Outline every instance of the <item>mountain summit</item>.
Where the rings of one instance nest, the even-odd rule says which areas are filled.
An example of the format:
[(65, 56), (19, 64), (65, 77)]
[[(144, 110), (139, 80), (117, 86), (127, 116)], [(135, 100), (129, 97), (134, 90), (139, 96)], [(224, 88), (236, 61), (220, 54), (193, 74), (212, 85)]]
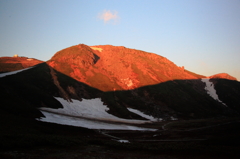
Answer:
[(164, 82), (173, 80), (190, 79), (197, 79), (198, 77), (185, 71), (183, 67), (179, 67), (177, 66), (166, 58), (155, 54), (133, 49), (126, 48), (122, 46), (103, 45), (93, 46), (89, 46), (82, 44), (74, 46), (62, 50), (56, 53), (47, 63), (52, 67), (58, 71), (90, 86), (98, 89), (103, 91), (124, 90), (129, 90), (148, 85), (152, 85)]

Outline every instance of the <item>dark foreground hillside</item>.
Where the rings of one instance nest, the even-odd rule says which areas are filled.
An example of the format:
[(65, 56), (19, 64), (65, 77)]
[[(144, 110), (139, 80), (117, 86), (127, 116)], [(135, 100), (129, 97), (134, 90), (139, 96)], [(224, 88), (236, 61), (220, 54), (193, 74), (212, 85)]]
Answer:
[[(240, 89), (240, 82), (228, 80), (224, 80), (224, 82), (220, 79), (216, 79), (215, 83), (217, 83), (217, 90), (220, 90), (219, 95), (223, 96), (223, 101), (229, 106), (227, 107), (210, 97), (204, 88), (205, 86), (203, 82), (199, 79), (189, 80), (174, 80), (152, 85), (145, 86), (130, 90), (125, 90), (104, 92), (76, 80), (66, 75), (55, 70), (46, 63), (42, 63), (32, 68), (16, 74), (0, 78), (0, 86), (1, 104), (0, 109), (7, 112), (33, 119), (38, 118), (43, 116), (38, 109), (39, 107), (62, 108), (62, 105), (53, 97), (60, 97), (66, 100), (77, 99), (77, 100), (99, 98), (109, 107), (109, 113), (121, 118), (130, 119), (142, 119), (137, 115), (131, 112), (126, 108), (133, 108), (159, 119), (170, 120), (172, 117), (180, 119), (197, 119), (215, 117), (227, 116), (229, 117), (238, 116), (240, 112), (239, 101)], [(224, 97), (224, 92), (228, 92), (228, 96)]]
[[(209, 97), (204, 91), (204, 86), (200, 80), (178, 80), (162, 83), (157, 85), (141, 87), (134, 90), (107, 92), (103, 92), (79, 82), (65, 75), (60, 73), (43, 63), (33, 68), (17, 74), (1, 78), (1, 91), (0, 122), (1, 126), (0, 137), (0, 158), (8, 158), (12, 159), (25, 158), (56, 158), (61, 159), (86, 158), (137, 158), (223, 158), (237, 158), (239, 154), (240, 144), (240, 124), (238, 116), (238, 101), (236, 97), (239, 92), (238, 87), (232, 87), (231, 85), (236, 86), (237, 81), (213, 79), (217, 92), (223, 89), (228, 94), (235, 93), (230, 96), (222, 96), (223, 101), (230, 106), (225, 108), (218, 102)], [(46, 106), (54, 108), (60, 108), (61, 106), (52, 96), (59, 96), (66, 99), (71, 98), (77, 99), (101, 97), (112, 110), (110, 113), (127, 118), (134, 117), (130, 114), (125, 114), (126, 106), (141, 110), (157, 117), (166, 117), (167, 120), (170, 115), (176, 115), (180, 121), (164, 121), (151, 124), (141, 125), (143, 127), (159, 129), (154, 132), (128, 131), (118, 131), (90, 130), (85, 128), (66, 126), (36, 121), (35, 117), (41, 117), (42, 115), (37, 108), (42, 106)], [(229, 85), (222, 88), (221, 82)], [(157, 109), (156, 104), (161, 104), (161, 109)], [(131, 143), (121, 143), (119, 141), (128, 141)], [(71, 91), (71, 86), (76, 91)]]
[[(162, 122), (145, 126), (157, 128), (160, 130), (153, 132), (129, 131), (117, 131), (91, 130), (83, 128), (60, 125), (40, 122), (32, 120), (30, 121), (23, 118), (14, 116), (1, 111), (0, 122), (1, 122), (0, 141), (0, 158), (7, 159), (48, 159), (52, 158), (57, 159), (73, 159), (77, 158), (90, 159), (100, 158), (105, 159), (111, 158), (116, 159), (129, 158), (133, 159), (146, 158), (182, 159), (189, 158), (205, 158), (209, 159), (216, 158), (238, 158), (240, 154), (239, 152), (240, 146), (240, 124), (239, 119), (227, 118), (196, 120), (182, 121)], [(131, 143), (121, 143), (117, 140), (127, 140)]]

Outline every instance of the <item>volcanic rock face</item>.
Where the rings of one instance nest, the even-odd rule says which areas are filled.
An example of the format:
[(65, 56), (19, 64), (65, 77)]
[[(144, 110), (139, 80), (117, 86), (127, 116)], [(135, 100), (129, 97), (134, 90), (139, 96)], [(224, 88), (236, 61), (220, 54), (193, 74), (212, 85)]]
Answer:
[(36, 59), (24, 57), (20, 57), (16, 56), (17, 57), (0, 57), (0, 72), (7, 72), (14, 71), (26, 68), (42, 63), (43, 61), (38, 60)]
[(105, 45), (95, 46), (90, 47), (81, 43), (80, 45), (73, 46), (60, 51), (55, 54), (47, 63), (52, 67), (58, 71), (88, 85), (103, 91), (126, 90), (134, 89), (139, 87), (148, 85), (152, 85), (171, 80), (180, 79), (197, 79), (197, 77), (184, 71), (185, 70), (177, 66), (166, 58), (155, 54), (133, 49), (129, 49), (124, 47), (118, 46)]

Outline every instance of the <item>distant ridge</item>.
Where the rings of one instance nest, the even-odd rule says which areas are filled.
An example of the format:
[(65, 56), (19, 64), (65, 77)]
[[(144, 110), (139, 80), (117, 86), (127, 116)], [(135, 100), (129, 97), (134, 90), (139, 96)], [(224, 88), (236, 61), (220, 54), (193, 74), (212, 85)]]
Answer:
[(19, 57), (15, 56), (17, 57), (0, 57), (0, 73), (3, 72), (7, 72), (14, 71), (30, 67), (38, 64), (42, 63), (44, 62), (33, 58), (23, 57)]
[(212, 78), (221, 79), (225, 79), (238, 81), (236, 80), (238, 79), (226, 73), (218, 73), (220, 74), (216, 74), (209, 77), (209, 78), (214, 79)]

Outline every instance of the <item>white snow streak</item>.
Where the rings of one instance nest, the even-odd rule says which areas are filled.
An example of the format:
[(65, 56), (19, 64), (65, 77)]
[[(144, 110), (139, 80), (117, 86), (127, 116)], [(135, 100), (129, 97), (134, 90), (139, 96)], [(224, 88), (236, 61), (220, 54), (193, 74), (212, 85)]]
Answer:
[(171, 117), (170, 116), (171, 120), (177, 120), (179, 119), (172, 116)]
[[(57, 109), (47, 108), (40, 108), (40, 111), (44, 114), (45, 118), (38, 119), (36, 120), (47, 122), (57, 123), (59, 124), (77, 126), (84, 127), (92, 129), (110, 129), (131, 130), (135, 130), (154, 131), (157, 129), (153, 129), (143, 128), (129, 125), (125, 125), (128, 124), (141, 124), (146, 123), (151, 121), (136, 120), (122, 119), (107, 113), (106, 111), (108, 110), (107, 106), (103, 105), (103, 103), (100, 98), (90, 99), (91, 100), (84, 99), (81, 101), (76, 100), (72, 99), (72, 102), (69, 102), (61, 98), (57, 97), (55, 97), (63, 106), (64, 108)], [(108, 123), (110, 122), (117, 122), (115, 123)]]
[(123, 143), (131, 143), (127, 140), (117, 140), (118, 142)]
[(211, 80), (207, 78), (202, 78), (204, 79), (201, 79), (206, 85), (205, 89), (210, 96), (214, 99), (221, 103), (227, 107), (228, 106), (219, 99), (215, 89), (214, 88), (214, 84), (208, 80)]
[(97, 129), (116, 130), (130, 130), (149, 131), (154, 131), (157, 129), (150, 129), (133, 126), (129, 125), (119, 124), (115, 124), (107, 123), (99, 121), (96, 120), (96, 121), (85, 119), (74, 117), (66, 116), (58, 114), (51, 113), (43, 111), (41, 111), (45, 117), (45, 118), (36, 119), (43, 122), (57, 123), (57, 124), (74, 126), (81, 127), (83, 127), (91, 129)]
[(0, 78), (3, 77), (11, 75), (16, 74), (23, 71), (33, 68), (34, 67), (30, 67), (28, 68), (27, 68), (15, 71), (5, 73), (1, 73), (0, 76)]
[(128, 110), (136, 114), (138, 114), (138, 115), (150, 120), (151, 121), (155, 121), (153, 122), (160, 121), (163, 119), (159, 118), (160, 119), (156, 118), (155, 118), (152, 116), (147, 115), (138, 110), (130, 108), (127, 108)]

